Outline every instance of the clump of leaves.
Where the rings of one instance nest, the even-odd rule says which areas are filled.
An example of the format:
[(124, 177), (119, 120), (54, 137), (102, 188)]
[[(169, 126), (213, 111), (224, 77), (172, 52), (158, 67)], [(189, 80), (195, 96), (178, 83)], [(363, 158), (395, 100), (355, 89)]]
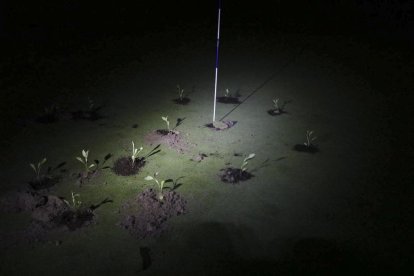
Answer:
[(254, 158), (255, 157), (255, 153), (252, 153), (250, 154), (244, 159), (240, 168), (241, 174), (247, 170), (248, 161)]
[(305, 142), (304, 143), (305, 146), (309, 148), (312, 146), (312, 141), (316, 140), (318, 138), (315, 136), (313, 136), (314, 132), (313, 130), (307, 130), (306, 135), (306, 137), (307, 141)]
[(169, 133), (171, 131), (170, 126), (170, 122), (168, 120), (168, 116), (163, 116), (161, 117), (164, 122), (165, 120), (166, 125), (167, 123), (167, 129)]
[(165, 183), (173, 181), (171, 179), (163, 180), (161, 180), (161, 181), (156, 178), (158, 176), (159, 172), (155, 172), (153, 176), (149, 175), (144, 178), (145, 180), (149, 181), (153, 180), (157, 185), (158, 189), (158, 198), (161, 202), (162, 201), (164, 197), (163, 193), (164, 185)]
[(95, 164), (89, 164), (88, 162), (89, 150), (82, 150), (82, 157), (84, 158), (78, 157), (75, 158), (84, 165), (86, 175), (88, 175), (90, 171), (90, 169), (96, 166)]
[(30, 166), (33, 170), (36, 175), (36, 181), (41, 182), (41, 177), (42, 179), (41, 173), (40, 175), (42, 165), (46, 163), (47, 159), (45, 158), (44, 158), (36, 164), (38, 165), (36, 166), (32, 163), (30, 163)]
[(181, 88), (180, 85), (177, 85), (178, 93), (180, 102), (181, 101), (183, 101), (184, 95), (184, 89)]
[(138, 155), (143, 149), (142, 145), (139, 149), (135, 148), (135, 145), (133, 141), (132, 142), (132, 153), (131, 157), (132, 161), (132, 167), (134, 167), (135, 161), (137, 159)]

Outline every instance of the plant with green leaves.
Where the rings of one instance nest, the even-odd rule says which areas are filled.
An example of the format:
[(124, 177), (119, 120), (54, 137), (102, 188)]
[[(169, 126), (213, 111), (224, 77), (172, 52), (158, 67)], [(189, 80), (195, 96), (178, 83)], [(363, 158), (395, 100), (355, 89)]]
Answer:
[(63, 200), (70, 208), (75, 209), (79, 209), (81, 207), (82, 203), (79, 199), (80, 198), (80, 194), (77, 194), (72, 191), (71, 194), (72, 203), (70, 203), (66, 200), (65, 199)]
[(275, 110), (280, 111), (280, 108), (278, 104), (279, 100), (279, 98), (274, 99), (272, 100), (273, 104)]
[(132, 165), (133, 167), (136, 159), (137, 159), (138, 155), (143, 149), (142, 145), (139, 149), (135, 148), (135, 145), (133, 141), (132, 142), (132, 153), (131, 157), (132, 161)]
[(255, 153), (252, 153), (250, 154), (244, 159), (240, 168), (241, 172), (242, 173), (247, 170), (248, 161), (254, 158), (255, 157)]
[(312, 141), (316, 140), (318, 138), (315, 136), (313, 136), (314, 132), (313, 130), (307, 130), (306, 135), (307, 142), (304, 142), (304, 145), (309, 148), (310, 147), (312, 146)]
[(168, 116), (163, 116), (161, 117), (164, 122), (165, 120), (165, 122), (167, 125), (167, 129), (170, 133), (171, 130), (170, 129), (170, 122), (168, 120)]
[(41, 180), (41, 173), (40, 175), (41, 168), (44, 163), (46, 163), (47, 159), (45, 158), (44, 158), (39, 162), (38, 161), (37, 165), (36, 167), (33, 163), (30, 163), (30, 167), (32, 168), (36, 175), (36, 180), (40, 182)]
[(156, 177), (158, 176), (159, 172), (155, 172), (153, 176), (149, 175), (144, 178), (145, 180), (149, 181), (153, 180), (157, 184), (159, 191), (158, 195), (158, 199), (162, 201), (164, 197), (163, 194), (164, 184), (171, 181), (171, 179), (165, 180), (163, 180), (159, 181)]
[(184, 95), (184, 89), (181, 89), (180, 85), (177, 85), (178, 93), (180, 102), (181, 101), (183, 101)]
[(230, 90), (227, 88), (226, 88), (224, 97), (225, 96), (226, 97), (230, 97), (231, 95), (230, 94)]
[(76, 157), (76, 159), (84, 165), (85, 169), (85, 173), (89, 173), (91, 168), (95, 167), (95, 164), (88, 164), (88, 162), (89, 150), (82, 150), (82, 153), (83, 159), (80, 157)]

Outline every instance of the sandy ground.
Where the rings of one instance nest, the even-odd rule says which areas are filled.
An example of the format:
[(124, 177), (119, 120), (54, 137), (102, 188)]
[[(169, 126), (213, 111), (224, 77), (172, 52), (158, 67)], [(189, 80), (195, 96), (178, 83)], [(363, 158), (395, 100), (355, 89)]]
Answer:
[[(413, 255), (407, 241), (412, 207), (408, 174), (411, 164), (406, 162), (414, 147), (408, 144), (410, 135), (408, 92), (412, 85), (413, 66), (410, 52), (392, 46), (338, 36), (276, 35), (272, 38), (251, 34), (244, 36), (230, 35), (222, 43), (218, 93), (223, 94), (226, 88), (241, 94), (242, 105), (217, 104), (217, 117), (238, 122), (232, 129), (217, 132), (204, 127), (212, 118), (214, 67), (214, 41), (204, 38), (164, 44), (174, 38), (161, 35), (157, 38), (109, 37), (71, 55), (56, 54), (49, 56), (33, 54), (40, 69), (37, 75), (28, 72), (20, 84), (15, 81), (7, 89), (11, 104), (2, 117), (13, 118), (20, 114), (18, 121), (5, 119), (9, 132), (2, 140), (1, 172), (2, 194), (24, 187), (33, 175), (28, 164), (47, 156), (50, 167), (66, 161), (64, 178), (49, 192), (69, 199), (72, 191), (78, 193), (85, 205), (95, 203), (108, 197), (114, 201), (97, 209), (97, 224), (76, 231), (52, 235), (46, 243), (22, 243), (3, 250), (0, 259), (0, 275), (40, 274), (89, 275), (135, 275), (143, 269), (139, 247), (149, 247), (152, 264), (143, 274), (202, 275), (250, 274), (269, 275), (279, 272), (334, 273), (399, 271), (408, 266)], [(157, 239), (136, 240), (117, 225), (120, 220), (118, 211), (121, 205), (152, 184), (143, 179), (157, 171), (162, 179), (183, 177), (178, 191), (188, 202), (188, 213), (170, 220), (167, 232)], [(143, 142), (146, 134), (166, 126), (160, 116), (167, 116), (173, 126), (178, 118), (184, 119), (176, 129), (192, 146), (182, 154), (162, 144), (161, 152), (148, 158), (147, 164), (137, 176), (121, 177), (107, 170), (80, 188), (72, 174), (81, 171), (81, 165), (75, 158), (84, 149), (90, 149), (90, 158), (102, 160), (109, 152), (114, 156), (108, 162), (110, 166), (119, 157), (129, 153), (132, 140), (147, 153), (153, 148)], [(51, 102), (73, 111), (88, 105), (88, 97), (101, 106), (102, 119), (95, 121), (74, 121), (65, 119), (53, 124), (38, 124), (32, 120)], [(242, 165), (243, 155), (256, 154), (246, 167), (255, 177), (235, 185), (223, 184), (218, 177), (221, 168)], [(29, 214), (1, 214), (0, 233), (4, 234), (27, 228)], [(293, 147), (304, 142), (306, 130), (314, 130), (320, 152), (312, 154), (293, 151)], [(266, 113), (275, 97), (286, 102), (286, 114), (271, 117)], [(176, 105), (173, 101), (178, 83), (192, 101), (186, 106)], [(189, 160), (201, 152), (208, 156), (199, 162)]]

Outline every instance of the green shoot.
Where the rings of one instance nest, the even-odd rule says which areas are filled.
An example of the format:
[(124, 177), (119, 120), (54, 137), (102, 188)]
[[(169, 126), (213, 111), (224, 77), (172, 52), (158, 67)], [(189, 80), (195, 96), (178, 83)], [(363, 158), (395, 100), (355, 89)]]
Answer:
[(73, 209), (77, 209), (81, 207), (82, 203), (81, 201), (76, 198), (80, 198), (80, 194), (74, 194), (74, 192), (71, 192), (72, 202), (72, 204), (71, 204), (66, 200), (64, 198), (64, 201), (67, 205)]
[(76, 209), (80, 207), (82, 204), (82, 202), (76, 198), (80, 198), (80, 194), (74, 194), (73, 192), (71, 193), (72, 197), (72, 207)]
[(91, 112), (95, 109), (95, 105), (92, 99), (90, 98), (88, 98), (89, 106), (89, 111), (91, 111)]
[(279, 98), (275, 98), (277, 99), (273, 99), (273, 103), (274, 109), (279, 111), (280, 109), (279, 104), (278, 106)]
[(170, 122), (168, 120), (168, 116), (163, 117), (165, 116), (160, 117), (162, 118), (162, 120), (166, 122), (168, 131), (170, 132), (171, 131), (170, 128)]
[(241, 170), (241, 172), (243, 172), (247, 170), (248, 161), (254, 158), (255, 157), (255, 153), (252, 153), (250, 154), (244, 159), (242, 164), (240, 168)]
[(159, 173), (157, 172), (153, 174), (155, 175), (153, 176), (151, 176), (149, 175), (144, 178), (145, 180), (150, 181), (152, 180), (156, 182), (157, 185), (159, 190), (159, 194), (158, 199), (162, 201), (164, 197), (162, 192), (164, 188), (164, 184), (165, 184), (167, 180), (165, 180), (159, 181), (156, 177)]
[(35, 172), (37, 181), (40, 181), (40, 175), (41, 167), (47, 160), (48, 159), (44, 158), (39, 162), (38, 161), (37, 165), (36, 167), (33, 163), (30, 163), (30, 166), (34, 171)]
[(227, 97), (230, 97), (230, 90), (228, 89), (225, 90), (225, 95), (223, 96)]
[(314, 134), (313, 130), (307, 130), (306, 135), (307, 142), (304, 143), (305, 146), (310, 147), (312, 145), (312, 141), (316, 140), (317, 138), (318, 137), (313, 137), (313, 132)]
[(139, 149), (135, 148), (134, 142), (132, 140), (132, 153), (131, 157), (132, 161), (132, 166), (134, 166), (135, 159), (136, 159), (139, 153), (139, 151), (140, 153), (143, 149), (142, 145)]
[(80, 157), (76, 157), (76, 159), (82, 163), (83, 164), (84, 164), (86, 174), (87, 173), (89, 173), (90, 169), (94, 167), (96, 165), (94, 164), (90, 164), (89, 166), (88, 161), (89, 150), (85, 151), (86, 150), (82, 150), (82, 153), (83, 159)]
[(177, 85), (178, 93), (180, 101), (182, 101), (184, 96), (184, 89), (181, 89), (180, 85)]

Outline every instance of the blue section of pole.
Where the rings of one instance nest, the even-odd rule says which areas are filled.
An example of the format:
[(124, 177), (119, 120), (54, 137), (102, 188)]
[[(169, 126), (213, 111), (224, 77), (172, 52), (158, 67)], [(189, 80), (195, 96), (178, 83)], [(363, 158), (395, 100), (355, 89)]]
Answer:
[(219, 55), (219, 50), (220, 32), (220, 25), (221, 7), (221, 0), (218, 0), (218, 21), (217, 36), (216, 55), (215, 77), (214, 91), (214, 95), (213, 114), (213, 125), (215, 121), (216, 107), (217, 89), (218, 67)]
[(218, 68), (219, 54), (219, 50), (220, 34), (220, 24), (221, 8), (221, 0), (218, 0), (218, 26), (217, 35), (216, 52), (216, 68)]

